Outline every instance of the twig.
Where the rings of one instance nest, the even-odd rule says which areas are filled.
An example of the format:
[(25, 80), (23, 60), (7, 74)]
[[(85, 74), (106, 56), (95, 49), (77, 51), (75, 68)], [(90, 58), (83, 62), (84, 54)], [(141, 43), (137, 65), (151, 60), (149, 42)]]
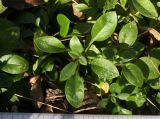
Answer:
[(151, 100), (147, 98), (147, 101), (160, 112), (160, 110)]
[(90, 108), (85, 108), (74, 111), (74, 113), (78, 113), (84, 111), (96, 109), (99, 109), (96, 107), (88, 107)]
[(41, 104), (46, 106), (51, 107), (58, 110), (69, 113), (72, 113), (70, 112), (65, 110), (51, 105), (49, 104), (44, 103), (40, 101), (35, 100), (24, 96), (17, 94), (13, 94), (16, 95), (18, 97), (28, 100), (41, 103)]

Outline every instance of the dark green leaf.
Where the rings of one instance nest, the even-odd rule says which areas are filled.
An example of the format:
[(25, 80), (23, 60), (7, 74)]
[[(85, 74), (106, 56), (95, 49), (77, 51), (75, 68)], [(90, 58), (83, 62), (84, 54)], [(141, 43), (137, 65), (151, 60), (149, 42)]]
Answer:
[(61, 42), (61, 41), (54, 37), (50, 36), (42, 36), (44, 37), (39, 37), (34, 39), (34, 43), (41, 51), (49, 53), (57, 53), (64, 52), (66, 50), (65, 47)]
[(18, 27), (11, 22), (6, 20), (0, 19), (0, 46), (1, 50), (11, 50), (16, 49), (18, 44), (19, 44), (20, 36), (20, 31), (19, 27)]
[(131, 63), (129, 63), (125, 65), (122, 69), (122, 73), (127, 81), (133, 85), (140, 87), (142, 87), (144, 80), (145, 79), (141, 70), (139, 67)]
[(156, 79), (150, 80), (149, 79), (147, 83), (154, 89), (159, 90), (160, 88), (160, 78)]
[(160, 77), (160, 72), (158, 70), (159, 62), (160, 61), (152, 57), (142, 57), (136, 61), (136, 65), (142, 70), (145, 77), (146, 78), (150, 80), (151, 79), (155, 79), (159, 77)]

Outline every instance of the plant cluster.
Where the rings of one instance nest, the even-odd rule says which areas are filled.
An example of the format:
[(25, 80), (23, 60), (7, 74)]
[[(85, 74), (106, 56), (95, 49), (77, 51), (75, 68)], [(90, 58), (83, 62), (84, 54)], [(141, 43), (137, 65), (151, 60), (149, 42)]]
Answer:
[(99, 100), (97, 103), (97, 107), (103, 109), (108, 114), (144, 114), (148, 112), (150, 114), (159, 114), (160, 110), (160, 49), (159, 45), (160, 39), (160, 15), (160, 0), (49, 0), (41, 1), (41, 3), (37, 5), (33, 0), (32, 4), (18, 4), (10, 1), (3, 3), (6, 0), (0, 0), (0, 98), (0, 110), (6, 110), (8, 106), (15, 104), (19, 104), (19, 98), (16, 94), (20, 94), (27, 97), (29, 96), (29, 92), (28, 79), (34, 76), (41, 76), (45, 81), (45, 83), (54, 84), (59, 87), (65, 92), (65, 96), (70, 105), (75, 108), (80, 107), (84, 99), (85, 93), (86, 90), (90, 90), (98, 96)]

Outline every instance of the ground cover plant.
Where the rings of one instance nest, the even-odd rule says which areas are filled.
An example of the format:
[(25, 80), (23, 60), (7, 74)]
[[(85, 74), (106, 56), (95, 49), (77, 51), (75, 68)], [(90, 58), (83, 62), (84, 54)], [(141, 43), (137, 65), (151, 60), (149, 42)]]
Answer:
[(160, 36), (160, 1), (158, 0), (43, 0), (0, 0), (0, 111), (19, 112), (40, 112), (63, 113), (77, 113), (100, 114), (160, 114)]

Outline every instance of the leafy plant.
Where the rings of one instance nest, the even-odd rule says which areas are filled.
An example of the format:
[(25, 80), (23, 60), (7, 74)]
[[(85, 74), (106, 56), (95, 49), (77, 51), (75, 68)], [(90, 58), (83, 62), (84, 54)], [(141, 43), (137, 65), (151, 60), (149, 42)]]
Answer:
[[(39, 3), (23, 3), (16, 4), (8, 1), (8, 4), (2, 0), (0, 0), (0, 85), (0, 94), (2, 98), (0, 101), (5, 103), (1, 103), (0, 106), (4, 111), (10, 111), (5, 108), (20, 103), (19, 98), (23, 98), (18, 95), (29, 96), (29, 87), (26, 80), (38, 75), (43, 79), (45, 86), (55, 85), (65, 92), (65, 97), (71, 106), (71, 109), (77, 109), (81, 107), (85, 101), (86, 93), (88, 91), (92, 92), (97, 98), (97, 107), (103, 109), (103, 113), (116, 114), (144, 114), (143, 110), (146, 107), (150, 107), (149, 114), (153, 114), (153, 109), (158, 115), (160, 112), (160, 88), (159, 84), (160, 80), (160, 43), (160, 17), (159, 0), (73, 0), (54, 0), (42, 1)], [(23, 90), (21, 90), (20, 85), (24, 86)]]

